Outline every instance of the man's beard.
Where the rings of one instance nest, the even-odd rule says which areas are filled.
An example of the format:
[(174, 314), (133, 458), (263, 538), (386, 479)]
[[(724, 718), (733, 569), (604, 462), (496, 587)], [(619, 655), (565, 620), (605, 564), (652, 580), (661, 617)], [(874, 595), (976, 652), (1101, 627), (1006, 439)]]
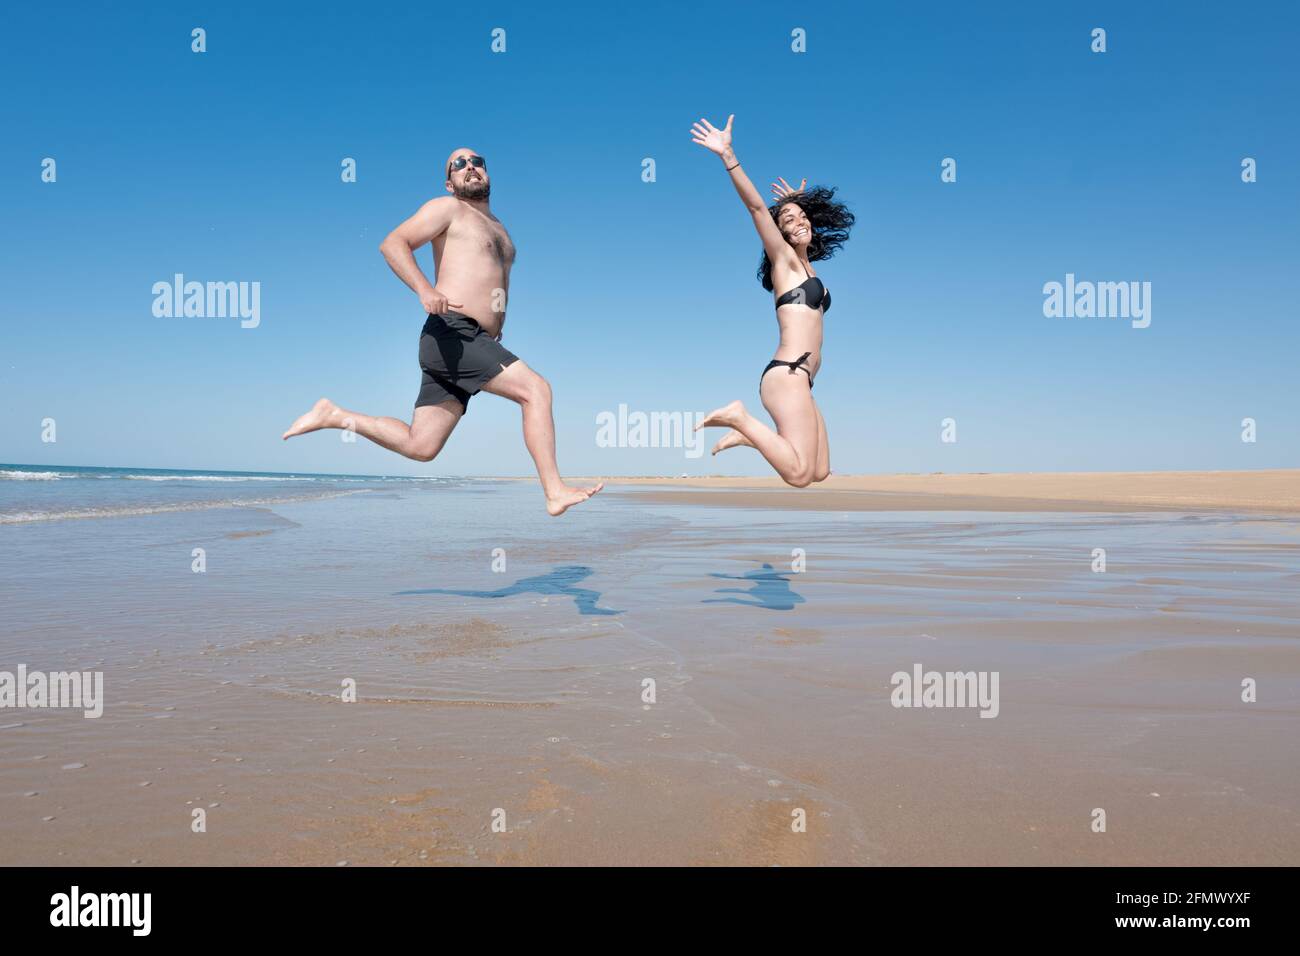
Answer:
[(490, 195), (490, 182), (480, 179), (463, 182), (460, 186), (453, 185), (453, 195), (457, 198), (474, 201), (480, 201), (487, 200)]

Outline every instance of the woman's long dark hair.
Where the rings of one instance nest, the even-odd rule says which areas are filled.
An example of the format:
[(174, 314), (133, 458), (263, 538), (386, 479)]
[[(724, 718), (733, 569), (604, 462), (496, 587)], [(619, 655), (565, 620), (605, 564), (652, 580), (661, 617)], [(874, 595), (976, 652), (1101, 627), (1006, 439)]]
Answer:
[[(773, 220), (777, 222), (780, 209), (788, 203), (795, 203), (805, 212), (810, 222), (813, 234), (808, 247), (808, 259), (814, 261), (831, 258), (849, 237), (849, 232), (855, 222), (855, 217), (844, 204), (834, 199), (836, 188), (819, 186), (780, 201), (768, 208)], [(765, 250), (756, 275), (765, 290), (773, 291), (772, 264)]]

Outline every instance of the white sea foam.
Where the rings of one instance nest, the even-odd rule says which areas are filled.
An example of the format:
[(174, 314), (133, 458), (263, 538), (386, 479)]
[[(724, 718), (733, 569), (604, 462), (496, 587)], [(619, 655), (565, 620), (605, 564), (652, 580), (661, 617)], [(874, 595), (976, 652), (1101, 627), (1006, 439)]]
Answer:
[(238, 483), (249, 482), (306, 482), (329, 483), (420, 482), (444, 482), (452, 479), (432, 476), (337, 476), (261, 475), (157, 474), (35, 471), (0, 469), (0, 480), (34, 480), (49, 481), (67, 479), (117, 479), (159, 482), (185, 481)]
[(305, 502), (365, 493), (369, 489), (355, 489), (309, 495), (269, 498), (234, 500), (230, 499), (188, 503), (73, 509), (62, 511), (32, 511), (0, 513), (0, 524), (12, 524), (44, 521), (138, 516), (172, 512), (181, 512), (233, 507), (254, 507)]
[(332, 480), (327, 478), (288, 476), (237, 476), (215, 475), (149, 475), (127, 474), (120, 477), (130, 480), (159, 481), (195, 481), (218, 482), (239, 482), (258, 481), (277, 482), (300, 481), (327, 481)]
[(11, 470), (0, 470), (0, 480), (58, 480), (62, 478), (70, 478), (75, 476), (67, 473), (48, 471), (34, 472)]

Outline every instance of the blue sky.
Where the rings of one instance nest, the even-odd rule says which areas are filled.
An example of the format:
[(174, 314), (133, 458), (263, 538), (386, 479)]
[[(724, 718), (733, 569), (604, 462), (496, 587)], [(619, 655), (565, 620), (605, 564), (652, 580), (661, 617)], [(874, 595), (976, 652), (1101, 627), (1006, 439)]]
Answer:
[[(773, 301), (753, 279), (760, 246), (716, 159), (689, 141), (691, 120), (736, 113), (736, 151), (762, 189), (777, 175), (835, 185), (859, 217), (851, 242), (819, 271), (834, 294), (817, 388), (837, 472), (1218, 469), (1300, 466), (1296, 371), (1300, 246), (1293, 5), (961, 3), (774, 4), (508, 5), (155, 4), (144, 14), (87, 4), (13, 8), (0, 46), (4, 297), (0, 309), (0, 462), (407, 474), (531, 474), (515, 405), (481, 394), (439, 459), (425, 466), (328, 432), (282, 444), (278, 434), (320, 394), (364, 412), (408, 418), (419, 383), (415, 346), (424, 317), (416, 299), (389, 271), (376, 247), (390, 228), (442, 190), (444, 156), (463, 143), (489, 158), (495, 210), (518, 245), (505, 343), (553, 382), (561, 467), (567, 474), (769, 474), (752, 450), (688, 459), (681, 450), (597, 448), (596, 415), (608, 410), (704, 412), (739, 396), (758, 414), (757, 376), (777, 346)], [(1044, 317), (1042, 286), (1070, 272), (1082, 279), (1152, 283), (1152, 323)], [(189, 279), (261, 282), (261, 322), (153, 317), (151, 286), (179, 271)], [(190, 52), (190, 30), (205, 27), (209, 52)], [(58, 182), (40, 182), (42, 158), (57, 159)], [(357, 159), (358, 182), (340, 182), (342, 158)], [(1107, 53), (1090, 52), (1092, 28), (1107, 29)], [(1241, 182), (1240, 162), (1255, 157), (1259, 182)], [(957, 183), (939, 181), (944, 157), (957, 159)], [(940, 442), (940, 421), (957, 420), (957, 443)], [(1242, 443), (1240, 421), (1257, 419), (1258, 442)], [(45, 417), (57, 420), (58, 444), (40, 442)], [(808, 53), (790, 51), (793, 28), (806, 29)], [(506, 29), (506, 53), (490, 52), (492, 28)], [(644, 157), (656, 159), (657, 182), (641, 181)]]

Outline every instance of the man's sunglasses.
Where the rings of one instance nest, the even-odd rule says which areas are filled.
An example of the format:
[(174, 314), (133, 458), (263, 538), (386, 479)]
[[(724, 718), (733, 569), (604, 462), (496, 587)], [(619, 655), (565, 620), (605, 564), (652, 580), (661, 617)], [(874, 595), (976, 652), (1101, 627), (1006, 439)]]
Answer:
[(476, 168), (485, 168), (486, 162), (484, 158), (476, 155), (466, 157), (459, 157), (450, 163), (448, 169), (448, 176), (450, 177), (452, 171), (459, 171), (470, 165)]

